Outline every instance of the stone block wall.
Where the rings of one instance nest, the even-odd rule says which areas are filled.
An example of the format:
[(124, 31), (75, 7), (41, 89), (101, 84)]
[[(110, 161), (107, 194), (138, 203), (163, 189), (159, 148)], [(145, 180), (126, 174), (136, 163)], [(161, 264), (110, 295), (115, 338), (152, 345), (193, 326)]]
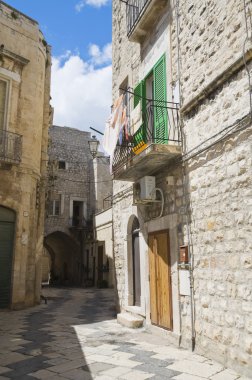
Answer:
[[(179, 43), (181, 79), (181, 101), (183, 119), (184, 151), (186, 162), (186, 183), (191, 235), (191, 247), (194, 264), (193, 275), (194, 281), (196, 343), (197, 350), (224, 363), (247, 375), (251, 374), (252, 367), (251, 354), (251, 346), (252, 338), (250, 328), (251, 319), (250, 312), (252, 303), (251, 266), (252, 252), (251, 241), (251, 152), (252, 146), (249, 93), (249, 79), (243, 60), (243, 51), (247, 62), (247, 70), (251, 70), (250, 55), (251, 43), (246, 38), (246, 28), (243, 2), (190, 2), (181, 1), (179, 9)], [(190, 337), (190, 325), (186, 328), (190, 312), (186, 299), (182, 307), (182, 340)], [(177, 41), (173, 35), (174, 63), (177, 59)]]
[[(49, 216), (47, 211), (46, 228), (46, 235), (56, 231), (60, 231), (69, 234), (70, 202), (71, 198), (82, 199), (86, 204), (87, 209), (86, 218), (91, 218), (92, 211), (95, 205), (90, 203), (90, 194), (95, 192), (94, 176), (92, 156), (89, 150), (88, 141), (92, 138), (90, 133), (67, 127), (53, 126), (50, 129), (48, 180), (47, 188), (48, 194), (47, 204), (50, 200), (51, 194), (61, 194), (61, 211), (59, 216)], [(59, 169), (58, 164), (59, 161), (65, 161), (65, 169)]]
[(1, 179), (0, 192), (0, 205), (9, 208), (16, 212), (16, 224), (13, 259), (11, 308), (20, 308), (32, 305), (40, 301), (41, 267), (41, 258), (43, 246), (44, 220), (44, 171), (46, 158), (48, 129), (50, 124), (50, 48), (44, 39), (37, 22), (1, 1), (0, 10), (1, 43), (3, 47), (1, 51), (0, 70), (0, 77), (7, 80), (9, 88), (9, 99), (5, 129), (9, 132), (18, 134), (22, 136), (21, 162), (16, 165), (6, 165), (0, 162), (0, 175)]
[[(167, 57), (171, 56), (170, 67), (167, 71), (168, 87), (174, 88), (179, 78), (180, 86), (181, 117), (183, 140), (183, 156), (185, 167), (185, 178), (178, 162), (155, 174), (157, 186), (163, 190), (165, 202), (163, 215), (164, 221), (176, 220), (177, 237), (173, 247), (175, 258), (181, 244), (189, 244), (192, 255), (194, 295), (196, 350), (216, 359), (246, 375), (251, 375), (252, 366), (251, 359), (251, 311), (252, 299), (251, 264), (252, 260), (251, 217), (252, 213), (251, 196), (252, 189), (251, 176), (252, 172), (251, 157), (252, 152), (249, 85), (248, 72), (251, 72), (251, 26), (247, 17), (252, 5), (246, 0), (246, 17), (243, 1), (170, 1), (167, 29), (163, 26), (164, 19), (159, 19), (158, 28), (154, 25), (153, 30), (142, 45), (129, 42), (126, 35), (125, 4), (113, 1), (113, 97), (117, 98), (120, 85), (128, 75), (130, 85), (134, 87), (138, 80), (143, 78), (164, 37), (156, 30), (171, 30), (171, 47), (166, 43)], [(132, 206), (132, 184), (115, 181), (113, 210), (114, 232), (114, 248), (118, 293), (122, 308), (127, 302), (127, 245), (125, 241), (127, 233), (127, 222), (133, 213), (138, 217), (146, 228), (154, 223), (160, 212), (160, 206), (151, 206), (148, 210), (143, 206)], [(190, 296), (179, 295), (181, 344), (189, 348), (192, 336)], [(187, 236), (186, 220), (189, 220), (189, 242)], [(246, 32), (246, 19), (248, 23), (248, 39)], [(165, 182), (167, 177), (173, 177), (172, 181)], [(170, 38), (168, 32), (164, 38)], [(177, 14), (179, 27), (177, 31)]]

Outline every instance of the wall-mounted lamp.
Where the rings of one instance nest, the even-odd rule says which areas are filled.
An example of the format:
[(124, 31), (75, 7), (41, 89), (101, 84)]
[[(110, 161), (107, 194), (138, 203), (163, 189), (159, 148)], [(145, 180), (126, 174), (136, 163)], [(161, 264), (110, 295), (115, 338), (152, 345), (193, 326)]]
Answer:
[(99, 142), (96, 138), (96, 136), (92, 136), (92, 140), (90, 140), (88, 141), (90, 152), (94, 160), (95, 157), (96, 158), (98, 150)]

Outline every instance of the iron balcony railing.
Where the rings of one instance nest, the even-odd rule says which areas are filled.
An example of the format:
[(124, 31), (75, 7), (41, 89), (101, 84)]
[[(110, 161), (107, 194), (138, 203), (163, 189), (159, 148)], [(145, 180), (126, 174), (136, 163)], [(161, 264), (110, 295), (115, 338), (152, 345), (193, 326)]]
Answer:
[(22, 140), (22, 136), (15, 133), (9, 132), (5, 130), (0, 130), (0, 161), (17, 164), (21, 162)]
[(107, 196), (107, 197), (103, 199), (103, 210), (106, 210), (112, 207), (112, 195), (111, 195)]
[(148, 100), (146, 104), (145, 110), (142, 112), (141, 125), (135, 133), (126, 135), (124, 132), (123, 137), (118, 143), (114, 153), (112, 169), (114, 173), (120, 166), (124, 164), (135, 156), (140, 154), (147, 147), (152, 144), (157, 144), (180, 145), (181, 141), (181, 135), (179, 117), (179, 104), (169, 102)]
[(151, 0), (128, 0), (126, 4), (127, 24), (127, 35), (129, 36), (142, 16)]
[(72, 228), (81, 228), (86, 229), (88, 228), (87, 224), (87, 220), (86, 222), (85, 218), (73, 217), (71, 218), (69, 218), (69, 227)]

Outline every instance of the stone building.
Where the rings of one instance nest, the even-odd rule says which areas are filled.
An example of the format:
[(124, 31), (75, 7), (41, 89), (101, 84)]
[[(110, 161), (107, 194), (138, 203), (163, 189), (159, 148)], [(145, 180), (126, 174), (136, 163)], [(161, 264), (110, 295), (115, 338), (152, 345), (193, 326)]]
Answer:
[(113, 223), (115, 270), (121, 322), (129, 323), (135, 315), (138, 324), (141, 317), (147, 325), (166, 335), (173, 343), (194, 349), (248, 375), (252, 374), (252, 295), (251, 160), (252, 139), (251, 134), (251, 67), (252, 49), (250, 16), (251, 4), (245, 1), (171, 1), (163, 0), (121, 1), (113, 0), (113, 96), (114, 102), (122, 93), (129, 123), (124, 125), (123, 138), (119, 139), (113, 158)]
[[(88, 143), (91, 139), (91, 133), (67, 127), (53, 126), (50, 131), (48, 175), (46, 208), (44, 264), (44, 281), (46, 281), (50, 270), (52, 282), (67, 284), (73, 284), (96, 285), (98, 278), (98, 261), (96, 255), (96, 245), (93, 233), (93, 215), (102, 210), (104, 198), (111, 195), (112, 187), (111, 177), (109, 173), (109, 163), (108, 158), (99, 153), (95, 159), (92, 158)], [(106, 253), (102, 259), (106, 262)]]
[(45, 172), (47, 156), (48, 130), (50, 122), (50, 73), (51, 69), (50, 50), (40, 30), (37, 22), (1, 1), (0, 2), (0, 28), (1, 32), (0, 49), (0, 308), (10, 307), (16, 309), (33, 305), (40, 301), (41, 267), (41, 258), (43, 246), (44, 220), (44, 214)]

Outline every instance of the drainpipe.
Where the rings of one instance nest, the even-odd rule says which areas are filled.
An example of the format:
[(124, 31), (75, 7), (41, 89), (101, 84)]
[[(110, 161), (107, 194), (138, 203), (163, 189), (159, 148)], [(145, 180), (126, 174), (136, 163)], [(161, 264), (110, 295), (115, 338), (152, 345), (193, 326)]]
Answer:
[[(193, 352), (195, 348), (195, 336), (196, 338), (195, 329), (195, 317), (194, 294), (193, 268), (194, 265), (193, 259), (191, 239), (190, 230), (189, 211), (189, 207), (186, 201), (186, 225), (188, 245), (189, 265), (190, 287), (190, 298), (191, 320), (191, 348)], [(179, 21), (179, 0), (176, 0), (176, 19), (177, 41), (177, 70), (179, 90), (179, 98), (180, 104), (182, 99), (181, 84), (180, 61), (180, 51), (179, 28), (180, 28)], [(186, 163), (182, 162), (182, 166), (183, 190), (184, 196), (186, 196), (186, 171), (185, 164)], [(180, 121), (182, 148), (182, 154), (186, 153), (185, 152), (185, 147), (182, 130), (183, 119), (180, 114)]]

